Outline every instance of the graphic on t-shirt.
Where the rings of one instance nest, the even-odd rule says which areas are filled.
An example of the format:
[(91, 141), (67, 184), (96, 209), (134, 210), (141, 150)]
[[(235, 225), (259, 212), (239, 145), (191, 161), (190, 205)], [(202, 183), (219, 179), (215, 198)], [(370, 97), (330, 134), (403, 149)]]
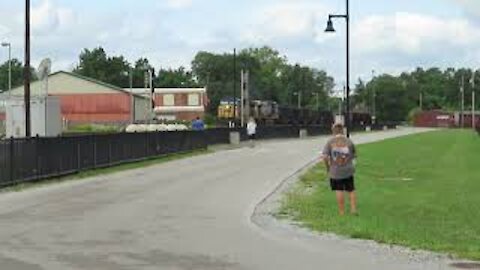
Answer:
[(349, 160), (350, 156), (350, 148), (345, 142), (338, 140), (336, 142), (332, 143), (331, 150), (331, 158), (333, 163), (338, 166), (343, 166), (347, 164)]

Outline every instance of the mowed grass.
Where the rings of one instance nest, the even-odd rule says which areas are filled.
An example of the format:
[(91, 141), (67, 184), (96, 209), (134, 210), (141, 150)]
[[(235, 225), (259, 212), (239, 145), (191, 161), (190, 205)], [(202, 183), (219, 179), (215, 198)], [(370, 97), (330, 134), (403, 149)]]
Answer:
[(371, 144), (358, 146), (359, 159), (357, 165), (356, 183), (358, 192), (360, 216), (352, 216), (338, 217), (334, 195), (329, 189), (327, 178), (323, 165), (318, 165), (301, 178), (300, 183), (285, 198), (280, 214), (293, 219), (316, 231), (331, 232), (353, 238), (372, 239), (382, 243), (401, 245), (415, 249), (430, 250), (450, 254), (457, 257), (480, 260), (480, 137), (471, 131), (454, 131), (450, 130), (433, 132), (399, 138)]

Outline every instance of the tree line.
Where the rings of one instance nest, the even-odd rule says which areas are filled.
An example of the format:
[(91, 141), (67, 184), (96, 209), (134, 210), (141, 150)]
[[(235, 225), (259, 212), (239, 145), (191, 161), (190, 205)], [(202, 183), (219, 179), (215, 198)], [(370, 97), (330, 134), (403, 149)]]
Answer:
[(418, 68), (411, 72), (404, 72), (397, 76), (385, 74), (376, 77), (366, 83), (360, 80), (355, 87), (355, 91), (352, 102), (357, 110), (362, 110), (377, 114), (378, 120), (391, 121), (401, 121), (405, 120), (410, 116), (420, 110), (434, 110), (457, 111), (461, 111), (462, 95), (462, 88), (464, 99), (464, 110), (472, 110), (472, 91), (479, 92), (480, 82), (480, 75), (479, 71), (463, 68), (458, 69), (452, 68), (448, 68), (444, 70), (437, 68), (426, 69)]
[[(299, 106), (306, 108), (337, 111), (343, 101), (334, 94), (335, 81), (325, 71), (298, 64), (289, 63), (288, 59), (273, 48), (266, 47), (242, 49), (234, 56), (233, 52), (222, 54), (203, 51), (197, 53), (191, 63), (191, 69), (181, 67), (174, 69), (156, 69), (153, 80), (155, 87), (207, 87), (210, 101), (208, 111), (214, 115), (221, 99), (233, 97), (234, 85), (238, 96), (240, 92), (240, 70), (248, 70), (250, 74), (250, 93), (253, 99), (272, 100), (283, 106)], [(448, 68), (444, 70), (437, 68), (424, 69), (418, 68), (411, 72), (405, 72), (397, 76), (382, 74), (367, 82), (360, 80), (352, 89), (352, 108), (354, 112), (366, 112), (376, 115), (379, 121), (405, 121), (410, 114), (420, 109), (429, 110), (435, 109), (452, 110), (460, 110), (462, 78), (465, 96), (465, 109), (471, 109), (471, 94), (474, 84), (477, 91), (480, 83), (478, 71), (462, 68), (458, 69)], [(153, 66), (147, 58), (140, 58), (133, 63), (129, 63), (124, 56), (109, 56), (102, 47), (91, 49), (85, 49), (80, 53), (78, 63), (73, 72), (124, 88), (130, 87), (130, 75), (133, 88), (145, 87), (145, 71)], [(23, 67), (21, 61), (12, 59), (12, 87), (21, 85), (23, 81)], [(0, 67), (0, 89), (6, 89), (8, 84), (8, 62), (4, 62)], [(471, 83), (472, 77), (476, 83)], [(35, 74), (33, 67), (31, 74)]]
[[(250, 74), (250, 94), (252, 98), (276, 101), (282, 105), (298, 105), (298, 94), (302, 97), (300, 101), (301, 106), (324, 108), (328, 105), (330, 94), (334, 86), (334, 80), (326, 72), (297, 64), (293, 65), (289, 64), (286, 58), (277, 51), (268, 47), (244, 49), (235, 55), (231, 53), (218, 54), (207, 52), (199, 52), (192, 61), (190, 71), (183, 67), (175, 69), (160, 69), (155, 71), (153, 80), (155, 87), (207, 87), (210, 103), (208, 108), (211, 113), (215, 112), (221, 100), (225, 98), (232, 98), (234, 93), (234, 85), (237, 89), (237, 98), (240, 94), (241, 70), (248, 70)], [(145, 87), (145, 70), (152, 67), (147, 58), (141, 58), (131, 64), (122, 56), (108, 56), (102, 47), (91, 50), (86, 49), (80, 54), (79, 63), (74, 72), (125, 88), (129, 87), (131, 73), (132, 79), (133, 88)]]

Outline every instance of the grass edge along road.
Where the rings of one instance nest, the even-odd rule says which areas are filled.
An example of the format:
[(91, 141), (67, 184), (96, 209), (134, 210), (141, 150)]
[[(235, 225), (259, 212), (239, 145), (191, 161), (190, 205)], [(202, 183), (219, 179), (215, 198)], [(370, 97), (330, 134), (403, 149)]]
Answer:
[(315, 231), (333, 233), (353, 238), (374, 240), (380, 243), (399, 245), (417, 249), (440, 252), (467, 259), (480, 260), (480, 197), (477, 193), (480, 189), (480, 154), (480, 139), (477, 134), (470, 131), (444, 130), (397, 138), (358, 146), (359, 159), (357, 166), (356, 182), (358, 191), (360, 216), (338, 217), (334, 194), (330, 191), (324, 166), (319, 164), (303, 175), (293, 189), (284, 196), (278, 217), (291, 219)]
[(215, 151), (207, 150), (197, 150), (183, 153), (177, 153), (151, 158), (141, 161), (124, 163), (124, 164), (108, 167), (83, 171), (78, 173), (61, 177), (56, 177), (49, 179), (41, 180), (34, 182), (30, 182), (22, 183), (4, 188), (0, 188), (0, 196), (2, 193), (15, 192), (20, 192), (32, 188), (36, 188), (58, 183), (70, 181), (81, 180), (97, 176), (104, 175), (141, 168), (146, 168), (164, 163), (196, 156), (212, 153)]

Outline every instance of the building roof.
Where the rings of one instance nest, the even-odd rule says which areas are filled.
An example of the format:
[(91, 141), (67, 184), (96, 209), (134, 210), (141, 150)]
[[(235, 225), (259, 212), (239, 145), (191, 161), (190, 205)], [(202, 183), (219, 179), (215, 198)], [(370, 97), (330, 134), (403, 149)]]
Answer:
[[(154, 90), (156, 94), (172, 94), (201, 93), (206, 93), (208, 89), (204, 88), (155, 88)], [(133, 88), (132, 91), (136, 94), (142, 94), (140, 95), (150, 94), (151, 90), (150, 88)], [(130, 92), (130, 88), (124, 88), (124, 91)]]
[[(49, 78), (53, 77), (60, 74), (64, 74), (75, 78), (93, 83), (104, 87), (109, 89), (113, 91), (116, 91), (128, 94), (130, 94), (130, 91), (128, 91), (122, 88), (102, 81), (92, 78), (81, 75), (76, 73), (64, 71), (58, 71), (49, 75)], [(10, 90), (13, 91), (11, 92), (18, 91), (18, 89), (23, 89), (23, 85)], [(145, 97), (141, 95), (134, 92), (134, 96), (141, 98), (145, 98)], [(7, 95), (9, 91), (6, 91), (2, 93), (6, 95)], [(37, 81), (33, 81), (35, 82), (31, 82), (31, 85), (36, 82), (39, 82)]]
[(58, 74), (63, 73), (72, 76), (98, 84), (108, 88), (130, 94), (130, 91), (127, 91), (120, 87), (92, 78), (81, 75), (73, 72), (62, 71), (58, 71), (49, 75), (49, 77), (54, 76)]

